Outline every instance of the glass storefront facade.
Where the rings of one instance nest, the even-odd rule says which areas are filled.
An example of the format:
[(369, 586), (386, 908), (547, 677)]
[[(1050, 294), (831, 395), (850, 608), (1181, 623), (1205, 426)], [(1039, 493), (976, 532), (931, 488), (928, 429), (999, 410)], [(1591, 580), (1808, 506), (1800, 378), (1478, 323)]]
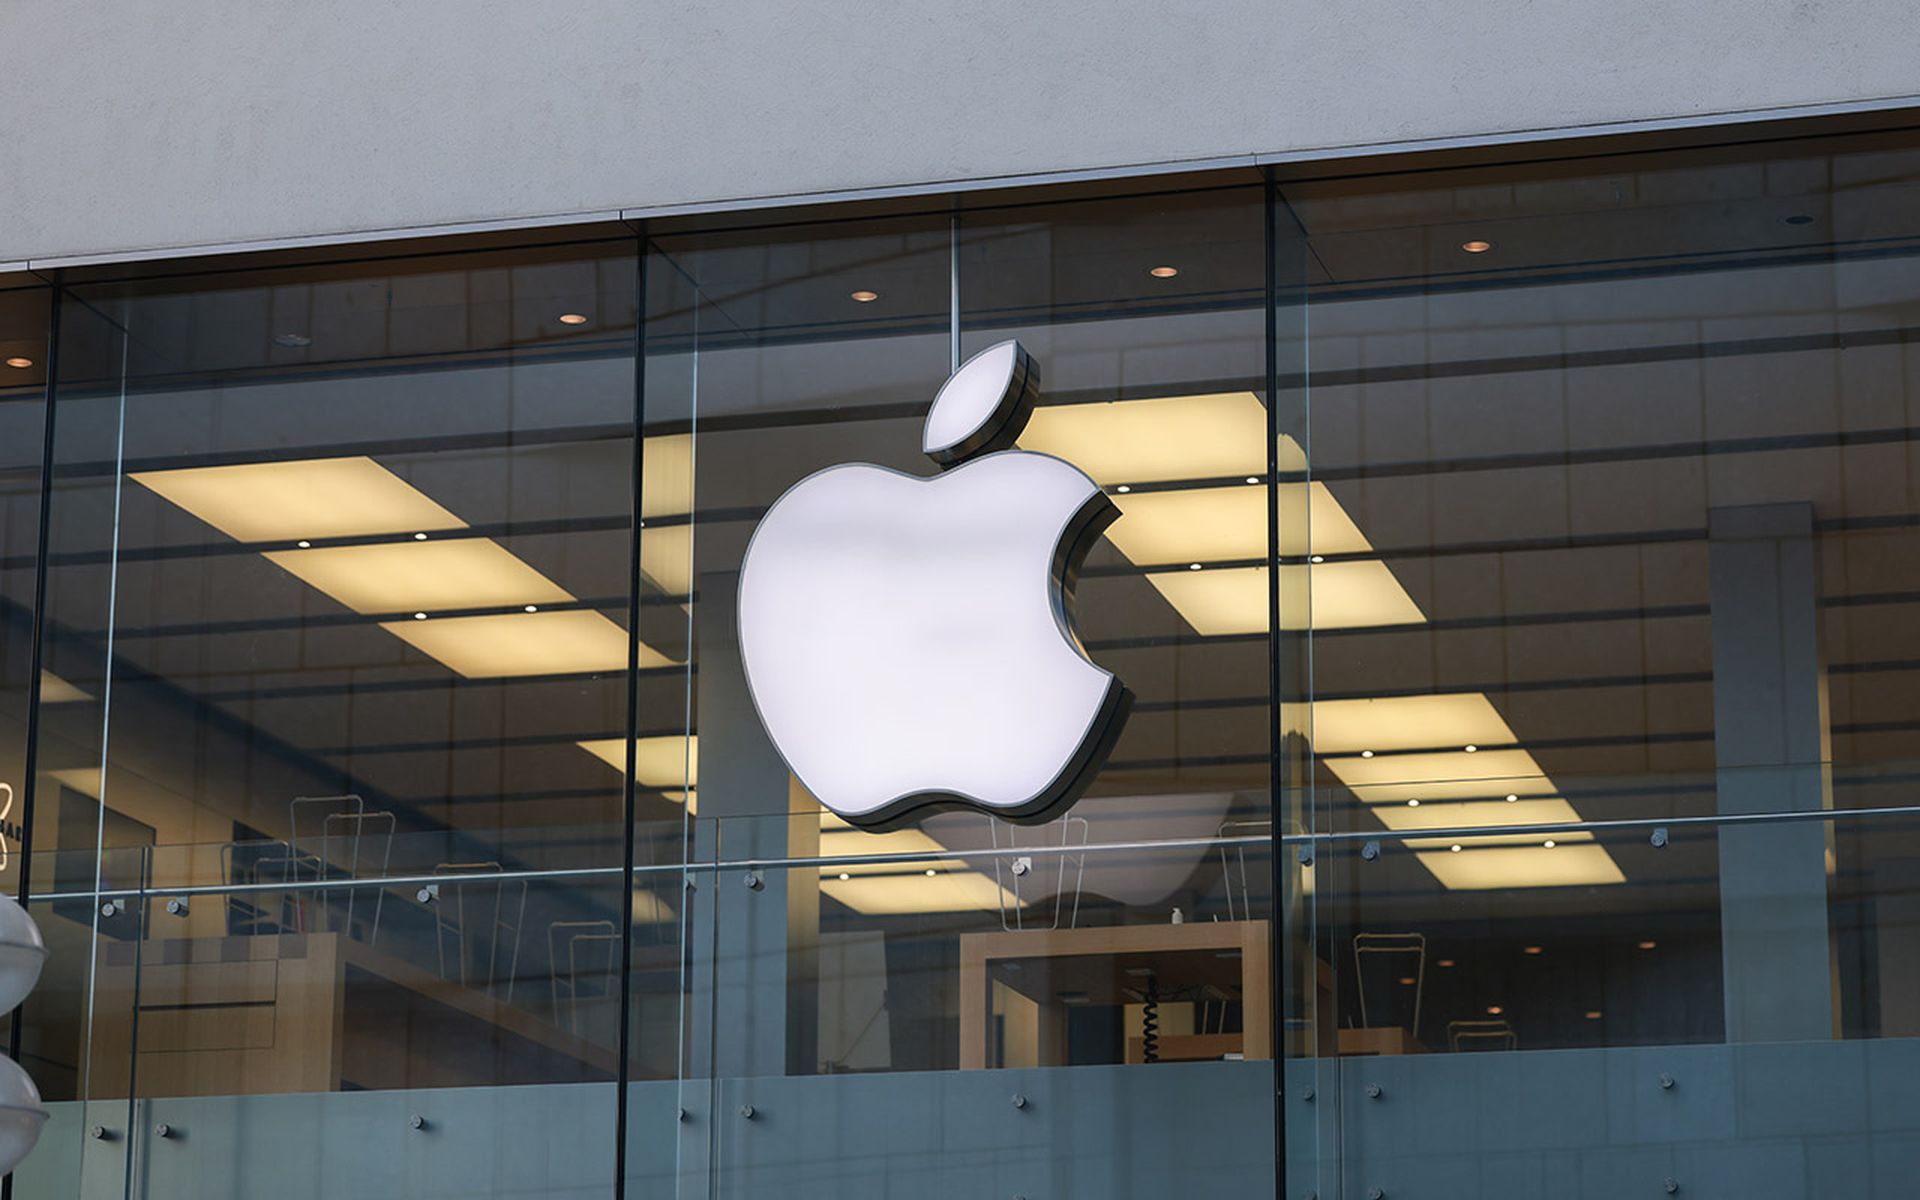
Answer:
[[(1226, 173), (115, 267), (0, 280), (0, 601), (0, 881), (30, 909), (52, 950), (44, 978), (6, 1033), (54, 1114), (14, 1197), (1161, 1196), (1898, 1196), (1920, 1161), (1920, 802), (1920, 132), (1897, 129), (1673, 147), (1622, 145), (1273, 174)], [(777, 753), (747, 693), (736, 622), (742, 557), (768, 507), (815, 470), (855, 461), (931, 477), (920, 436), (930, 401), (961, 360), (1012, 337), (1039, 363), (1042, 394), (1018, 444), (1079, 466), (1120, 510), (1072, 587), (1073, 633), (1135, 698), (1119, 739), (1072, 808), (1038, 825), (949, 810), (870, 833), (824, 811)]]

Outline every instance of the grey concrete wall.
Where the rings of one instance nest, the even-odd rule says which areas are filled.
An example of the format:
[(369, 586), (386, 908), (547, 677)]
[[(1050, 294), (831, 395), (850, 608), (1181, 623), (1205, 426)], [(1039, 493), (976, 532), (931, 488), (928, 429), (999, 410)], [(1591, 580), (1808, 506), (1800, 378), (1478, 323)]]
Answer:
[(560, 6), (509, 0), (260, 0), (256, 3), (6, 0), (0, 25), (0, 262), (716, 201), (1676, 118), (1911, 97), (1920, 91), (1920, 29), (1909, 0), (1616, 0), (1473, 0), (1423, 5), (1314, 0), (992, 0), (800, 4), (790, 0), (572, 0)]

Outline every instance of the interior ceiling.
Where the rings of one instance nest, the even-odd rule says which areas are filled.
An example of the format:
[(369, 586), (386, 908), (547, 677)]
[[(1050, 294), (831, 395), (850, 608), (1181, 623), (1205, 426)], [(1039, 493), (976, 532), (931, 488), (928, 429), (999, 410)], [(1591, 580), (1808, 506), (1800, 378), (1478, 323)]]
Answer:
[[(1714, 753), (1705, 525), (1711, 507), (1809, 500), (1821, 529), (1835, 760), (1843, 765), (1919, 759), (1920, 626), (1906, 607), (1920, 590), (1913, 359), (1920, 298), (1908, 256), (1920, 231), (1920, 155), (1874, 152), (1672, 169), (1642, 163), (1542, 180), (1517, 172), (1286, 187), (1286, 205), (1305, 230), (1313, 281), (1310, 498), (1327, 572), (1370, 563), (1407, 603), (1394, 621), (1317, 622), (1311, 688), (1328, 703), (1437, 693), (1481, 698), (1527, 758), (1516, 775), (1586, 819), (1704, 810)], [(213, 444), (231, 461), (319, 457), (368, 438), (368, 458), (559, 593), (537, 600), (624, 622), (627, 456), (620, 330), (633, 324), (616, 262), (569, 261), (530, 276), (478, 268), (197, 294), (137, 305), (156, 389), (129, 406), (128, 453), (143, 464), (121, 495), (116, 657), (442, 822), (543, 823), (571, 802), (583, 821), (601, 820), (619, 775), (595, 744), (620, 735), (622, 689), (596, 677), (465, 678), (445, 655), (409, 649), (412, 614), (349, 601), (311, 575), (232, 541), (154, 482)], [(712, 361), (701, 391), (660, 380), (655, 411), (690, 421), (698, 402), (744, 417), (700, 432), (696, 494), (684, 442), (650, 438), (648, 460), (688, 490), (653, 503), (644, 544), (669, 547), (651, 566), (641, 641), (660, 648), (642, 685), (642, 732), (671, 734), (687, 713), (685, 591), (699, 572), (735, 565), (758, 513), (807, 469), (855, 457), (916, 470), (918, 410), (943, 375), (950, 250), (945, 223), (911, 219), (875, 233), (708, 236), (662, 246), (678, 275), (648, 285), (675, 307), (662, 360), (700, 346)], [(1070, 401), (1112, 399), (1073, 389), (1077, 359), (1132, 362), (1121, 389), (1134, 402), (1238, 394), (1258, 408), (1262, 229), (1258, 192), (1231, 188), (1198, 201), (1060, 206), (970, 219), (962, 249), (962, 308), (983, 327), (1047, 339)], [(1204, 624), (1232, 608), (1233, 571), (1264, 572), (1264, 507), (1233, 498), (1234, 476), (1260, 467), (1208, 460), (1189, 434), (1197, 460), (1160, 477), (1089, 465), (1104, 485), (1138, 487), (1137, 520), (1094, 553), (1078, 592), (1077, 626), (1095, 657), (1124, 675), (1143, 700), (1099, 792), (1265, 786), (1265, 622)], [(110, 475), (60, 494), (72, 516), (54, 600), (105, 590)], [(1143, 549), (1154, 504), (1216, 503), (1192, 572), (1174, 521)], [(833, 360), (886, 362), (832, 407)], [(71, 600), (64, 614), (76, 645), (104, 647), (106, 628)], [(1357, 758), (1325, 763), (1323, 783), (1363, 784)], [(750, 420), (794, 405), (806, 393), (806, 420)], [(668, 813), (683, 789), (643, 777)], [(1344, 820), (1368, 828), (1364, 790)]]

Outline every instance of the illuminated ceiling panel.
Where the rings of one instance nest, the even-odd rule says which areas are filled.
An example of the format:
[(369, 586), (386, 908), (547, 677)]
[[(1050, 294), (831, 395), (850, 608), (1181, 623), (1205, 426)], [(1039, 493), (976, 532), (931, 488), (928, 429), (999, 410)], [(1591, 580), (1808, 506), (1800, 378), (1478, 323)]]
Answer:
[(1604, 885), (1625, 883), (1625, 877), (1607, 851), (1597, 844), (1558, 844), (1551, 848), (1536, 844), (1418, 852), (1416, 856), (1448, 890), (1477, 890)]
[(690, 524), (647, 526), (642, 530), (640, 540), (641, 570), (661, 590), (673, 596), (688, 596), (692, 589), (692, 567), (691, 563), (693, 528)]
[[(1202, 637), (1267, 632), (1268, 600), (1265, 569), (1257, 566), (1151, 573), (1146, 578)], [(1320, 630), (1424, 623), (1425, 616), (1386, 566), (1377, 560), (1360, 559), (1285, 569), (1309, 571), (1313, 626)]]
[[(467, 678), (493, 678), (532, 675), (622, 672), (627, 662), (627, 631), (600, 613), (589, 610), (558, 611), (379, 622), (383, 628)], [(639, 664), (643, 668), (672, 665), (672, 661), (642, 643)]]
[(131, 473), (130, 478), (217, 529), (242, 542), (337, 538), (465, 528), (468, 524), (368, 456), (244, 464)]
[(358, 613), (388, 613), (412, 610), (436, 611), (566, 603), (575, 597), (490, 538), (450, 538), (435, 540), (390, 542), (266, 552), (264, 557)]
[(1255, 475), (1266, 473), (1266, 409), (1252, 392), (1228, 393), (1037, 407), (1018, 441), (1019, 447), (1050, 453), (1074, 463), (1103, 486)]
[(936, 871), (932, 877), (922, 871), (900, 875), (852, 874), (852, 868), (844, 868), (850, 879), (838, 879), (838, 872), (824, 873), (819, 885), (822, 893), (855, 911), (872, 915), (895, 915), (977, 911), (999, 911), (1003, 903), (1009, 909), (1020, 907), (1021, 902), (985, 875), (971, 871), (952, 869), (952, 863), (927, 863), (926, 868)]
[(643, 442), (641, 518), (691, 513), (693, 506), (694, 450), (692, 434), (648, 436)]
[(81, 702), (93, 699), (91, 694), (49, 671), (42, 670), (40, 678), (41, 682), (40, 701), (44, 704), (60, 704)]
[[(675, 735), (641, 737), (635, 741), (635, 777), (638, 784), (654, 789), (697, 787), (698, 763), (698, 735), (683, 738)], [(624, 771), (625, 765), (621, 738), (582, 741), (575, 743), (619, 771)]]
[[(1108, 529), (1106, 537), (1137, 566), (1265, 558), (1269, 538), (1264, 487), (1243, 484), (1229, 487), (1194, 488), (1111, 495), (1122, 516)], [(1307, 484), (1311, 552), (1327, 555), (1365, 554), (1373, 549), (1325, 484)]]
[(1509, 745), (1517, 741), (1511, 729), (1483, 693), (1451, 693), (1364, 699), (1318, 700), (1312, 704), (1314, 746), (1320, 755), (1448, 747)]

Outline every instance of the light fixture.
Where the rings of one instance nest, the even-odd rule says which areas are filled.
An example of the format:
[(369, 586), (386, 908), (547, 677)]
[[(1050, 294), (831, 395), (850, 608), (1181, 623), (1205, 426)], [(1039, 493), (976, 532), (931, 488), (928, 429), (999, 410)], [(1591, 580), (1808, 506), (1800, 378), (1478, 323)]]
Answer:
[(575, 597), (491, 538), (451, 538), (431, 541), (384, 542), (267, 552), (262, 556), (357, 613), (376, 614), (413, 610), (442, 611), (562, 603)]
[(1439, 968), (1453, 968), (1456, 964), (1454, 959), (1439, 959), (1436, 964)]
[(1469, 254), (1479, 254), (1487, 252), (1493, 248), (1493, 244), (1489, 241), (1476, 239), (1467, 241), (1460, 244), (1460, 249)]
[(576, 326), (586, 324), (589, 318), (583, 313), (562, 313), (558, 319), (563, 325)]
[(1479, 748), (1476, 744), (1469, 744), (1463, 747), (1464, 752), (1471, 754), (1477, 752)]
[(1412, 798), (1407, 801), (1407, 807), (1419, 807), (1421, 802), (1418, 798)]
[(1637, 948), (1643, 951), (1649, 951), (1657, 948), (1657, 942), (1650, 940), (1644, 940), (1639, 942)]
[(1247, 476), (1245, 482), (1250, 485), (1259, 485), (1262, 481), (1259, 476)]
[(1370, 749), (1365, 749), (1360, 752), (1360, 757), (1364, 759), (1371, 759), (1375, 756), (1375, 752)]
[(413, 616), (415, 620), (425, 620), (428, 615), (424, 612), (415, 612)]
[(1547, 839), (1542, 843), (1544, 848), (1551, 849), (1556, 847), (1556, 841), (1552, 839)]
[(1416, 981), (1415, 977), (1400, 977), (1398, 981), (1401, 986), (1410, 986), (1414, 985)]
[(1506, 803), (1514, 803), (1518, 801), (1518, 795), (1514, 793), (1509, 793), (1504, 797)]
[[(39, 981), (47, 954), (43, 938), (31, 915), (9, 895), (0, 894), (0, 1014), (16, 1009)], [(32, 1151), (49, 1117), (32, 1078), (13, 1060), (0, 1055), (0, 1175), (12, 1171)]]
[[(635, 782), (642, 786), (658, 790), (696, 788), (698, 783), (698, 736), (653, 735), (637, 738), (634, 743)], [(575, 743), (618, 771), (625, 771), (625, 754), (621, 738), (606, 738)]]
[(414, 541), (424, 541), (428, 540), (428, 534), (424, 532), (416, 532), (413, 536)]
[(1129, 494), (1131, 491), (1131, 486), (1122, 484), (1117, 487), (1116, 491), (1121, 494)]
[(311, 548), (311, 541), (302, 539), (296, 543), (297, 547), (302, 549)]
[(927, 877), (933, 877), (937, 876), (938, 872), (936, 868), (927, 868), (924, 873)]
[(1189, 563), (1189, 570), (1194, 571), (1198, 571), (1202, 569), (1202, 564), (1197, 562)]
[[(466, 678), (489, 678), (622, 672), (626, 669), (628, 636), (625, 630), (596, 610), (572, 610), (451, 617), (426, 620), (380, 622), (381, 628), (405, 641)], [(673, 661), (642, 642), (639, 648), (642, 669), (673, 665)]]
[(850, 292), (850, 298), (859, 303), (870, 303), (876, 301), (879, 297), (879, 292), (863, 289)]
[(38, 1090), (30, 1076), (10, 1058), (0, 1055), (0, 1174), (13, 1171), (33, 1150), (50, 1115), (42, 1105)]
[(1523, 949), (1525, 954), (1531, 956), (1540, 956), (1543, 952), (1543, 947), (1539, 946), (1528, 946)]
[(23, 907), (9, 895), (0, 892), (0, 1015), (9, 1012), (18, 1006), (39, 981), (47, 955), (44, 940), (36, 923)]
[(1179, 272), (1178, 268), (1170, 265), (1159, 265), (1149, 269), (1148, 274), (1154, 278), (1167, 279), (1178, 276)]
[(1485, 1010), (1488, 1015), (1493, 1016), (1500, 1016), (1504, 1011), (1503, 1007), (1499, 1005), (1488, 1005)]
[(282, 461), (130, 473), (130, 478), (201, 520), (240, 542), (285, 542), (290, 540), (352, 537), (465, 528), (467, 523), (368, 456)]
[(31, 367), (35, 364), (32, 359), (24, 356), (12, 356), (5, 360), (7, 366), (16, 369), (26, 369)]
[(1314, 554), (1316, 555), (1311, 555), (1309, 561), (1313, 564), (1319, 564), (1324, 563), (1325, 559), (1323, 555)]
[(1600, 1020), (1603, 1016), (1602, 1010), (1589, 1010), (1584, 1014), (1586, 1019), (1591, 1020)]
[(1458, 843), (1454, 843), (1449, 846), (1450, 852), (1457, 853), (1461, 852), (1463, 848), (1462, 844)]
[(524, 611), (528, 613), (533, 613), (538, 611), (538, 605), (529, 604), (524, 607)]
[(851, 879), (851, 874), (847, 872), (840, 872), (838, 878), (842, 881), (847, 881)]

